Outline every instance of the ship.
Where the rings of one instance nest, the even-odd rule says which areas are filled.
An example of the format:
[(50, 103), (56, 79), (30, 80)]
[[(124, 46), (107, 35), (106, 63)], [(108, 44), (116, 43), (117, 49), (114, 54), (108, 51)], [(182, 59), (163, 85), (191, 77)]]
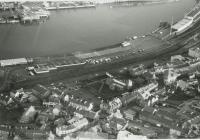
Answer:
[(176, 23), (177, 24), (172, 25), (171, 30), (172, 28), (172, 33), (176, 34), (174, 35), (179, 35), (184, 32), (191, 28), (192, 27), (199, 21), (200, 17), (200, 3), (198, 3), (192, 10), (185, 15), (183, 19)]

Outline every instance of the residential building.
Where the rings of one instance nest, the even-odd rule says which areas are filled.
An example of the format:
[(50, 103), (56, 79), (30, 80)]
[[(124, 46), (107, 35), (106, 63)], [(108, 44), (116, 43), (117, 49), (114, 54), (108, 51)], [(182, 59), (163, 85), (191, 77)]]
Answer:
[(109, 127), (114, 130), (117, 131), (121, 130), (126, 127), (127, 123), (127, 121), (126, 120), (122, 118), (112, 117), (113, 118), (109, 119)]
[(32, 94), (37, 97), (41, 99), (42, 100), (48, 98), (50, 96), (51, 92), (48, 88), (42, 85), (39, 84), (32, 89)]
[(56, 133), (58, 136), (62, 136), (75, 132), (79, 130), (85, 126), (87, 126), (89, 123), (87, 119), (86, 118), (83, 118), (79, 119), (70, 123), (72, 124), (68, 126), (66, 125), (60, 126), (56, 128)]
[(144, 140), (148, 138), (145, 136), (139, 135), (135, 135), (132, 133), (126, 130), (122, 130), (124, 131), (119, 131), (117, 138), (117, 140), (135, 140), (137, 139)]
[(179, 105), (178, 107), (180, 108), (178, 112), (176, 114), (180, 116), (185, 120), (190, 120), (190, 119), (195, 117), (198, 116), (200, 110), (200, 106), (199, 101), (195, 99), (191, 99), (191, 100), (186, 101)]
[(118, 97), (115, 98), (111, 101), (109, 102), (110, 112), (114, 112), (115, 111), (121, 107), (122, 107), (122, 103), (120, 99), (121, 98), (116, 98)]
[(136, 120), (132, 120), (134, 121), (130, 121), (129, 120), (128, 125), (126, 129), (132, 133), (137, 135), (141, 135), (145, 136), (149, 138), (154, 138), (156, 137), (158, 133), (162, 132), (163, 130), (162, 128), (153, 126), (149, 124), (148, 125), (146, 124), (142, 121)]
[(126, 106), (133, 101), (139, 98), (141, 98), (139, 97), (141, 96), (136, 93), (131, 92), (127, 92), (123, 94), (122, 93), (122, 97), (120, 97), (121, 103), (122, 101), (122, 106)]
[(77, 99), (73, 98), (70, 98), (69, 101), (69, 106), (71, 106), (77, 109), (85, 110), (89, 111), (93, 109), (93, 105), (94, 106), (92, 102), (88, 102), (88, 101), (76, 98)]
[(42, 139), (46, 139), (48, 136), (49, 132), (45, 130), (41, 130), (37, 129), (39, 130), (35, 129), (25, 129), (21, 130), (21, 133), (25, 136), (30, 139), (35, 139), (39, 140)]
[(131, 108), (128, 109), (123, 111), (125, 118), (129, 120), (132, 120), (136, 117), (137, 113), (136, 111)]
[(23, 114), (20, 120), (20, 123), (28, 123), (34, 120), (35, 114), (36, 116), (36, 111), (34, 106), (30, 106)]
[(194, 137), (192, 136), (199, 136), (200, 132), (200, 115), (198, 115), (192, 118), (189, 118), (188, 120), (183, 123), (182, 128), (186, 134), (186, 135), (190, 137), (190, 136)]
[(184, 91), (185, 90), (189, 87), (189, 85), (186, 81), (180, 80), (178, 81), (177, 82), (177, 87), (178, 87), (182, 90)]
[(180, 74), (179, 74), (174, 71), (172, 70), (174, 69), (168, 69), (168, 70), (164, 72), (164, 81), (166, 85), (167, 83), (167, 85), (171, 84), (175, 82), (178, 76), (180, 76)]
[(157, 82), (153, 82), (149, 84), (134, 91), (136, 93), (140, 94), (144, 100), (146, 100), (151, 96), (153, 95), (151, 93), (154, 89), (155, 91), (158, 87), (158, 83)]
[(196, 48), (190, 48), (188, 52), (188, 55), (195, 58), (200, 58), (200, 48), (198, 47), (194, 47)]
[(176, 60), (181, 61), (185, 60), (185, 59), (183, 56), (179, 55), (173, 55), (175, 56), (171, 56), (171, 62), (178, 61)]
[(163, 126), (169, 128), (173, 130), (180, 131), (182, 130), (178, 127), (179, 121), (179, 120), (178, 116), (168, 112), (164, 110), (154, 109), (156, 108), (150, 107), (145, 107), (145, 109), (144, 107), (139, 115), (139, 118), (142, 120), (147, 121), (158, 126), (159, 127)]

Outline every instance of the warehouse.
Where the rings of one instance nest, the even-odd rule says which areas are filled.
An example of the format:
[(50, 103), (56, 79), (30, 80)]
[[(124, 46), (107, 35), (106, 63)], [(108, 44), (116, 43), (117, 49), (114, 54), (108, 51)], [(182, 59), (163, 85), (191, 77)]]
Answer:
[(5, 66), (9, 66), (21, 64), (27, 64), (27, 59), (25, 58), (19, 58), (15, 59), (10, 59), (4, 60), (0, 60), (0, 66), (4, 67)]

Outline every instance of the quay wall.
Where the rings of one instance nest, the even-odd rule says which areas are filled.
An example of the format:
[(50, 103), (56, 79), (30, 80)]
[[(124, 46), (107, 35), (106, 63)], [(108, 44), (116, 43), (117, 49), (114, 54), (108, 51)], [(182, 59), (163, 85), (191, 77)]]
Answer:
[(95, 3), (98, 4), (113, 3), (128, 2), (139, 2), (137, 3), (144, 2), (150, 2), (154, 3), (159, 2), (163, 2), (176, 1), (174, 0), (90, 0), (90, 1)]
[[(63, 1), (68, 2), (66, 1), (73, 2), (91, 2), (97, 4), (102, 4), (111, 3), (126, 2), (139, 2), (137, 3), (143, 2), (158, 3), (169, 2), (180, 1), (178, 0), (60, 0), (58, 1)], [(21, 2), (30, 1), (34, 1), (32, 0), (1, 0), (1, 2), (14, 2), (18, 1)], [(56, 0), (43, 0), (44, 1), (52, 1), (56, 2)], [(34, 0), (35, 2), (40, 1), (42, 0), (35, 0)]]

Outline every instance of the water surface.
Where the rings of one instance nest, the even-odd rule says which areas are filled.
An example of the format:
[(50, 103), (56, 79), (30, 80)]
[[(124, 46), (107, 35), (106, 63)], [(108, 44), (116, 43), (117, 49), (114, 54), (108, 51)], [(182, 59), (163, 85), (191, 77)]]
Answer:
[(157, 27), (160, 21), (166, 21), (170, 22), (173, 15), (175, 22), (183, 18), (184, 14), (190, 10), (195, 4), (195, 0), (180, 0), (179, 2), (163, 4), (149, 5), (134, 7), (117, 7), (103, 6), (99, 6), (95, 8), (87, 9), (80, 9), (56, 11), (52, 11), (51, 14), (50, 20), (45, 23), (37, 25), (29, 26), (24, 26), (19, 24), (15, 25), (0, 25), (0, 59), (21, 57), (26, 56), (38, 56), (68, 53), (76, 51), (80, 51), (92, 49), (106, 46), (121, 42), (128, 36), (135, 35), (139, 35), (144, 34), (151, 31)]

